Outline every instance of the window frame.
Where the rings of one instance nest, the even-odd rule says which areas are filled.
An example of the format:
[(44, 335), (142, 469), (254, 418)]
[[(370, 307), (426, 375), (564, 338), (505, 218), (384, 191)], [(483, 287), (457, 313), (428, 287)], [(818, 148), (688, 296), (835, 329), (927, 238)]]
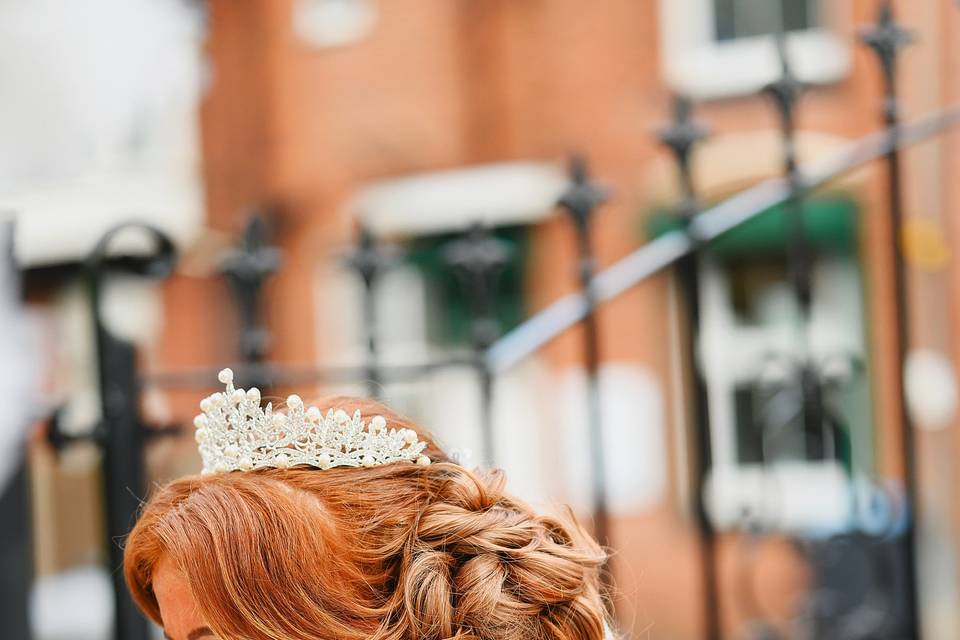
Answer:
[[(778, 77), (780, 70), (772, 37), (760, 36), (721, 41), (716, 39), (714, 0), (660, 0), (661, 67), (666, 81), (678, 93), (697, 99), (719, 99), (751, 94)], [(818, 0), (817, 12), (825, 27), (789, 32), (788, 47), (798, 78), (812, 84), (826, 84), (842, 80), (852, 67), (852, 51), (841, 35), (849, 32), (851, 19), (849, 3), (845, 1)]]
[[(869, 453), (844, 462), (829, 458), (812, 460), (780, 459), (766, 462), (744, 461), (739, 458), (739, 438), (734, 394), (737, 388), (756, 381), (764, 354), (775, 353), (797, 361), (807, 350), (797, 343), (795, 329), (789, 323), (760, 325), (746, 324), (734, 314), (729, 271), (722, 256), (705, 251), (699, 263), (701, 325), (696, 350), (705, 377), (710, 424), (711, 467), (705, 487), (711, 520), (718, 529), (735, 529), (743, 525), (746, 513), (751, 521), (772, 529), (789, 532), (816, 531), (834, 533), (845, 531), (852, 518), (864, 517), (856, 509), (857, 503), (849, 499), (851, 472), (854, 486), (858, 491), (864, 488), (864, 479), (874, 471)], [(830, 295), (820, 287), (815, 292), (813, 316), (807, 333), (813, 358), (818, 359), (832, 352), (846, 352), (866, 362), (869, 358), (869, 347), (855, 327), (863, 326), (868, 308), (861, 297), (852, 316), (839, 315), (829, 303)], [(857, 254), (841, 256), (828, 249), (815, 263), (832, 270), (847, 269), (863, 295), (862, 265)], [(876, 448), (876, 434), (852, 434), (867, 450)], [(804, 488), (816, 487), (816, 493), (827, 505), (804, 501)], [(862, 212), (855, 199), (849, 205)]]

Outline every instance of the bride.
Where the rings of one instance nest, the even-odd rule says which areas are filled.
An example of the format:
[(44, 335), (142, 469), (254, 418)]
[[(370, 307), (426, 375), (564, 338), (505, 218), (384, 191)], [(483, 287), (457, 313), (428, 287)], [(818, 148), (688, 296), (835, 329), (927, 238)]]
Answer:
[(338, 397), (325, 404), (326, 414), (290, 395), (284, 413), (261, 407), (259, 390), (235, 389), (230, 369), (219, 374), (227, 390), (204, 399), (195, 426), (205, 473), (177, 480), (159, 489), (149, 500), (125, 547), (125, 575), (134, 599), (170, 640), (370, 640), (602, 640), (606, 627), (599, 575), (605, 555), (571, 516), (566, 520), (539, 515), (505, 491), (503, 473), (471, 471), (452, 462), (424, 431), (375, 402)]

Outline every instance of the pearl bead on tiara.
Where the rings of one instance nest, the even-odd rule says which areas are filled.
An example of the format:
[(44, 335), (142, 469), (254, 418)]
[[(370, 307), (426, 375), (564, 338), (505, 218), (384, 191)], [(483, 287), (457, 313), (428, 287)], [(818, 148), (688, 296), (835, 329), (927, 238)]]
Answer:
[(195, 418), (196, 439), (203, 462), (203, 474), (269, 468), (286, 468), (298, 465), (307, 465), (321, 469), (345, 466), (354, 467), (370, 467), (404, 461), (424, 465), (430, 464), (430, 459), (422, 453), (428, 444), (419, 440), (416, 432), (409, 429), (389, 429), (383, 416), (378, 415), (371, 418), (368, 425), (362, 420), (360, 411), (355, 411), (352, 417), (342, 410), (329, 410), (325, 415), (315, 406), (305, 407), (299, 395), (288, 396), (286, 413), (275, 412), (269, 402), (264, 410), (260, 405), (261, 395), (257, 387), (247, 390), (234, 388), (232, 369), (223, 369), (217, 378), (226, 386), (225, 392), (216, 392), (200, 402), (202, 413)]

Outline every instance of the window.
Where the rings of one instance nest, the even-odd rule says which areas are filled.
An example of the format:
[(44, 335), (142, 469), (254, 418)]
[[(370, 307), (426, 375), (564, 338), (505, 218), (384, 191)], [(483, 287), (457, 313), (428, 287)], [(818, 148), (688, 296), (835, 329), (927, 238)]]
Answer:
[(780, 68), (771, 36), (783, 29), (789, 33), (789, 50), (797, 75), (805, 82), (822, 84), (837, 81), (847, 73), (851, 63), (849, 45), (839, 34), (849, 31), (849, 3), (845, 0), (661, 0), (661, 41), (663, 72), (668, 83), (678, 92), (699, 99), (720, 98), (753, 93), (778, 76)]
[(363, 224), (375, 237), (405, 245), (407, 270), (419, 284), (418, 289), (424, 301), (419, 305), (423, 318), (422, 343), (437, 348), (460, 348), (471, 344), (471, 302), (457, 276), (444, 262), (444, 246), (458, 238), (474, 223), (481, 223), (512, 250), (509, 262), (497, 277), (496, 318), (500, 333), (513, 329), (523, 318), (524, 271), (531, 225), (554, 214), (556, 202), (568, 185), (568, 179), (562, 167), (551, 163), (517, 161), (414, 174), (382, 180), (364, 187), (348, 205), (348, 209), (359, 212)]
[[(427, 339), (432, 345), (443, 347), (469, 346), (471, 342), (472, 309), (471, 301), (461, 278), (444, 260), (444, 250), (451, 242), (460, 238), (461, 234), (447, 233), (413, 239), (408, 245), (407, 260), (418, 268), (426, 285), (427, 309)], [(517, 326), (524, 319), (524, 271), (527, 260), (528, 230), (525, 226), (498, 227), (492, 234), (511, 248), (510, 260), (495, 278), (495, 305), (494, 310), (498, 332), (503, 333)]]
[[(497, 329), (501, 334), (513, 328), (525, 317), (526, 267), (531, 256), (533, 228), (538, 222), (556, 214), (555, 204), (569, 183), (563, 167), (538, 161), (513, 161), (396, 176), (365, 185), (344, 205), (379, 242), (402, 246), (404, 258), (385, 271), (375, 290), (375, 301), (378, 362), (385, 366), (403, 366), (457, 359), (466, 366), (446, 367), (414, 377), (385, 377), (383, 395), (406, 414), (416, 416), (450, 447), (481, 453), (481, 391), (475, 366), (470, 366), (473, 303), (455, 272), (446, 265), (448, 242), (457, 239), (476, 222), (483, 223), (497, 239), (511, 247), (509, 261), (499, 273), (494, 309)], [(338, 313), (318, 312), (318, 343), (338, 346), (337, 360), (345, 364), (364, 362), (368, 358), (363, 315), (363, 287), (358, 276), (339, 267), (329, 276), (318, 271), (316, 302), (326, 309), (331, 299), (337, 300)], [(539, 438), (531, 406), (532, 390), (541, 388), (542, 369), (533, 361), (496, 378), (494, 421), (499, 443), (505, 441), (501, 434), (523, 434), (523, 438)], [(514, 461), (509, 449), (500, 449), (501, 462), (538, 493), (538, 461)], [(338, 283), (336, 291), (328, 284), (330, 276)], [(363, 392), (362, 388), (338, 390), (349, 393)], [(329, 363), (332, 355), (325, 351), (324, 362)]]
[[(700, 275), (701, 330), (699, 347), (708, 397), (713, 458), (711, 511), (718, 526), (736, 526), (745, 512), (771, 526), (839, 530), (850, 516), (841, 498), (829, 514), (792, 496), (803, 495), (798, 487), (817, 486), (818, 495), (846, 496), (848, 477), (871, 473), (873, 444), (868, 358), (863, 340), (864, 308), (858, 252), (858, 209), (855, 201), (841, 196), (812, 198), (804, 204), (803, 221), (812, 252), (813, 301), (809, 325), (803, 319), (791, 289), (785, 256), (791, 237), (788, 219), (793, 212), (777, 206), (709, 245), (702, 256)], [(800, 368), (811, 360), (830, 381), (823, 391), (822, 422), (812, 428), (803, 423), (803, 391), (799, 382)], [(775, 496), (775, 507), (766, 501)]]
[(713, 0), (714, 11), (715, 37), (717, 41), (722, 42), (743, 38), (768, 35), (778, 32), (781, 27), (788, 32), (808, 30), (817, 27), (816, 12), (816, 3), (810, 0)]
[(377, 20), (377, 9), (373, 0), (297, 0), (293, 8), (293, 16), (294, 30), (303, 42), (319, 48), (336, 47), (351, 44), (367, 36), (375, 27)]

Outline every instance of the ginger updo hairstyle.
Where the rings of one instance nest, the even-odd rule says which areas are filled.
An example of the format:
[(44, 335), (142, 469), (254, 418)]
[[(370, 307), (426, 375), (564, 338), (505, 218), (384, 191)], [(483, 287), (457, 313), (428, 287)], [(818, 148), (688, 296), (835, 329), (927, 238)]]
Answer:
[(504, 491), (504, 475), (498, 471), (478, 473), (454, 464), (421, 429), (376, 403), (349, 398), (334, 398), (323, 405), (361, 411), (365, 418), (383, 414), (392, 426), (416, 429), (434, 463), (427, 466), (400, 463), (370, 468), (338, 468), (322, 471), (305, 467), (187, 477), (165, 485), (150, 498), (126, 543), (124, 566), (126, 580), (136, 602), (153, 621), (162, 623), (152, 586), (152, 575), (161, 559), (169, 560), (186, 576), (205, 621), (220, 638), (235, 640), (602, 640), (606, 617), (599, 576), (606, 555), (570, 515), (569, 521), (539, 515)]

